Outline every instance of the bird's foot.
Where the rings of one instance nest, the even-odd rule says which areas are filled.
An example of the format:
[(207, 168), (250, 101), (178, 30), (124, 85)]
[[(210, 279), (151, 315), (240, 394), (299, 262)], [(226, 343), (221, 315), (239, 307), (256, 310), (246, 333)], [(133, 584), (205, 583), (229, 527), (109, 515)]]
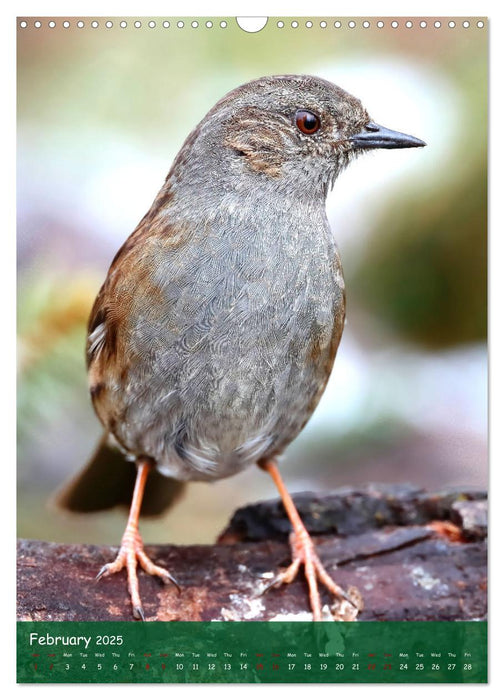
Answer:
[(295, 578), (302, 563), (304, 567), (305, 577), (308, 583), (310, 602), (314, 621), (322, 621), (322, 609), (318, 585), (318, 581), (326, 587), (333, 596), (337, 599), (331, 609), (333, 617), (340, 620), (354, 620), (362, 609), (362, 599), (358, 591), (352, 587), (347, 594), (329, 575), (319, 559), (313, 542), (304, 525), (292, 532), (290, 536), (290, 542), (292, 554), (292, 562), (287, 569), (280, 572), (270, 581), (262, 592), (266, 592), (272, 588), (276, 588), (282, 585), (291, 583)]
[(134, 617), (145, 621), (144, 613), (139, 592), (139, 586), (137, 572), (138, 562), (147, 574), (160, 577), (164, 584), (173, 583), (180, 593), (180, 586), (167, 570), (154, 564), (145, 553), (142, 539), (137, 528), (127, 527), (124, 533), (118, 555), (114, 561), (103, 566), (99, 572), (96, 578), (98, 580), (118, 572), (124, 568), (127, 570), (128, 586)]

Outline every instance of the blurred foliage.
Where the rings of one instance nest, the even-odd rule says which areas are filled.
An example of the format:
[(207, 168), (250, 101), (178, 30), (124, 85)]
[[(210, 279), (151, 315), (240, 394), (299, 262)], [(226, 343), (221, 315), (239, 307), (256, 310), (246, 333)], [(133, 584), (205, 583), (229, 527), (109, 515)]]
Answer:
[(434, 192), (428, 188), (396, 203), (393, 217), (388, 211), (377, 221), (376, 230), (380, 233), (371, 239), (350, 280), (355, 300), (408, 340), (430, 348), (438, 349), (464, 343), (486, 340), (487, 276), (486, 237), (487, 228), (486, 207), (487, 195), (486, 162), (475, 164), (467, 178), (456, 178)]
[[(96, 288), (88, 275), (81, 275), (76, 278), (66, 278), (62, 276), (44, 276), (31, 280), (25, 279), (22, 290), (18, 296), (19, 370), (24, 375), (45, 358), (58, 355), (57, 347), (60, 343), (77, 334), (83, 358), (83, 342), (91, 305), (96, 295)], [(69, 347), (73, 347), (74, 343), (70, 340)]]
[[(69, 431), (86, 427), (86, 420), (81, 420), (80, 414), (90, 412), (87, 399), (87, 383), (84, 358), (85, 332), (90, 308), (96, 294), (97, 286), (87, 274), (71, 277), (63, 275), (37, 276), (25, 280), (18, 294), (18, 334), (19, 376), (17, 398), (18, 420), (18, 442), (22, 461), (18, 476), (20, 483), (45, 483), (48, 472), (59, 472), (58, 463), (68, 457), (68, 450), (75, 450), (71, 437), (66, 447)], [(58, 443), (58, 455), (52, 468), (46, 464), (47, 440), (53, 449)]]

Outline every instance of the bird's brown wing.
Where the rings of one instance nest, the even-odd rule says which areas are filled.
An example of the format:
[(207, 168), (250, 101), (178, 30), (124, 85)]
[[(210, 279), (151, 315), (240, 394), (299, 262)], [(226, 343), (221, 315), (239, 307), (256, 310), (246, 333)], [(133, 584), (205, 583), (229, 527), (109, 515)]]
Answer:
[[(126, 459), (120, 451), (110, 445), (106, 435), (115, 433), (114, 427), (120, 419), (119, 410), (108, 389), (108, 381), (123, 382), (132, 358), (127, 342), (128, 315), (135, 300), (139, 295), (149, 300), (157, 291), (150, 288), (148, 271), (156, 252), (157, 238), (170, 242), (177, 238), (177, 231), (158, 216), (162, 206), (166, 205), (171, 195), (166, 186), (161, 191), (150, 210), (116, 254), (109, 269), (107, 277), (97, 297), (90, 315), (86, 351), (90, 391), (94, 407), (106, 430), (105, 435), (87, 465), (56, 494), (53, 503), (58, 507), (77, 512), (90, 512), (111, 508), (118, 505), (130, 506), (136, 475), (135, 463)], [(152, 470), (147, 481), (141, 515), (159, 515), (171, 505), (184, 489), (184, 483), (161, 475), (157, 470)]]
[(89, 318), (86, 352), (90, 393), (94, 408), (105, 428), (125, 449), (129, 449), (129, 445), (124, 445), (116, 429), (123, 419), (117, 392), (112, 396), (111, 387), (123, 387), (127, 381), (129, 367), (139, 361), (144, 361), (146, 348), (140, 353), (132, 348), (131, 338), (137, 335), (138, 324), (162, 304), (167, 303), (153, 274), (161, 260), (187, 241), (188, 233), (183, 226), (172, 224), (162, 208), (170, 201), (170, 191), (165, 187), (161, 191), (147, 214), (119, 250), (112, 261), (105, 281), (96, 299)]

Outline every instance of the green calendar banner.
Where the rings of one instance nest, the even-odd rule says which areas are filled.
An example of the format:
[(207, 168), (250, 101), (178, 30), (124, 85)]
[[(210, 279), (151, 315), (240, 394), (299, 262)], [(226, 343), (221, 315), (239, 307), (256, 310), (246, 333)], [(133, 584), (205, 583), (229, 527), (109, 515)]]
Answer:
[(167, 622), (138, 623), (130, 622), (17, 622), (17, 680), (21, 683), (221, 683), (225, 682), (306, 683), (483, 683), (487, 682), (487, 622), (462, 622), (366, 622), (344, 623), (278, 622)]

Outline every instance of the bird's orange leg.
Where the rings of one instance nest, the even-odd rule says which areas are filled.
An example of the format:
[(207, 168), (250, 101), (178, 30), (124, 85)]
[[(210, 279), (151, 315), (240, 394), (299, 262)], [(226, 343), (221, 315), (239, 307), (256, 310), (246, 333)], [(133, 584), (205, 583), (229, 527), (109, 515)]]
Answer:
[(141, 566), (148, 574), (160, 577), (164, 583), (172, 582), (180, 592), (179, 585), (167, 570), (155, 565), (145, 553), (138, 525), (141, 506), (148, 474), (153, 465), (146, 458), (137, 461), (137, 475), (127, 524), (121, 542), (119, 553), (114, 561), (103, 566), (97, 576), (97, 580), (115, 573), (126, 567), (128, 579), (128, 587), (133, 609), (134, 618), (145, 620), (144, 613), (139, 593), (139, 587), (136, 569), (139, 561)]
[(335, 596), (346, 601), (356, 608), (356, 602), (351, 599), (340, 586), (336, 584), (326, 571), (319, 559), (312, 540), (281, 477), (275, 461), (267, 460), (259, 463), (260, 468), (269, 473), (277, 487), (285, 509), (293, 528), (290, 539), (293, 560), (289, 567), (277, 575), (267, 586), (264, 592), (271, 588), (292, 582), (297, 574), (301, 564), (304, 565), (305, 576), (308, 582), (310, 602), (314, 621), (321, 621), (322, 617), (321, 603), (317, 583), (317, 579)]

